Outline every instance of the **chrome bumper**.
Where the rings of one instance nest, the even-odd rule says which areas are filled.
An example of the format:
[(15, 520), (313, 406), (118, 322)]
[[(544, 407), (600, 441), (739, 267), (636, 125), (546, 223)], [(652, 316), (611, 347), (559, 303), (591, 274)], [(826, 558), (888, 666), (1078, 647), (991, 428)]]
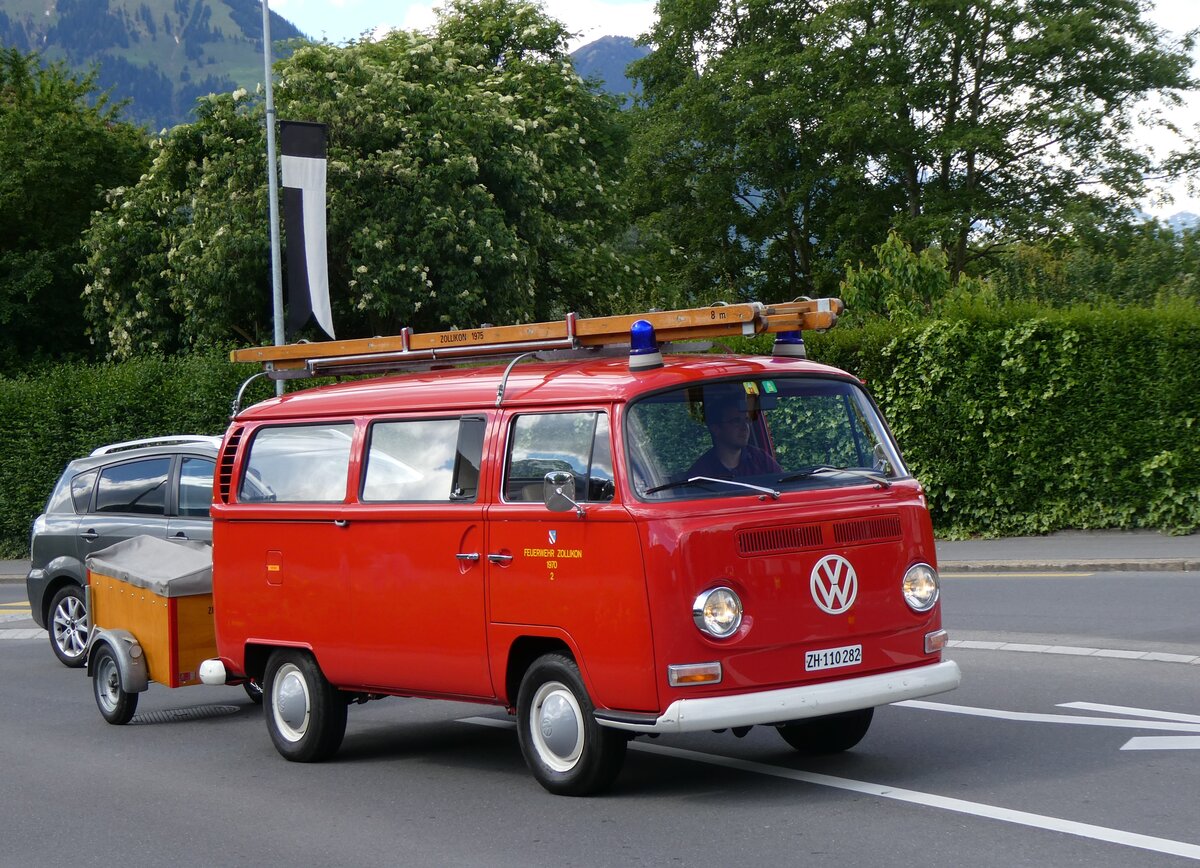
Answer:
[(659, 716), (634, 721), (633, 716), (596, 714), (598, 723), (608, 727), (643, 733), (679, 733), (784, 722), (847, 712), (951, 691), (961, 683), (961, 671), (952, 660), (923, 667), (797, 687), (723, 696), (676, 700)]

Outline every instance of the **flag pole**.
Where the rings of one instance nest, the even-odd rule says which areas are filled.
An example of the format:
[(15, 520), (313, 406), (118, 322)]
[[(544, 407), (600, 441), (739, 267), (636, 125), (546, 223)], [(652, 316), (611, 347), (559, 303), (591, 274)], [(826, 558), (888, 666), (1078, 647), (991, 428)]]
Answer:
[[(273, 100), (269, 0), (262, 0), (263, 22), (263, 40), (266, 112), (267, 154), (269, 189), (270, 252), (271, 258), (272, 288), (274, 327), (274, 345), (279, 346), (285, 343), (282, 278), (280, 252), (280, 236), (278, 206), (278, 185), (275, 134), (275, 109)], [(280, 379), (275, 383), (277, 397), (283, 394), (284, 383)]]

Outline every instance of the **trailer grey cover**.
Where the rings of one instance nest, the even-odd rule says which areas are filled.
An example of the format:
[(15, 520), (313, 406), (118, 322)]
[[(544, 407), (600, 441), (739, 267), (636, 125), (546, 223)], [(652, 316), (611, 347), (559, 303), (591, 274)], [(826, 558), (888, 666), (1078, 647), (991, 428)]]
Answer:
[(163, 597), (178, 597), (212, 593), (212, 550), (209, 544), (193, 541), (176, 541), (140, 534), (89, 555), (85, 560), (89, 571), (115, 578)]

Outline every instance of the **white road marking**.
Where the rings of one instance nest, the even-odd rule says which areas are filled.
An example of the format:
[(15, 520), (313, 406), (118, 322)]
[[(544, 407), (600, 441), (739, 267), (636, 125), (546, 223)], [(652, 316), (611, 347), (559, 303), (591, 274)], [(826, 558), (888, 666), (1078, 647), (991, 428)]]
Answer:
[(1194, 733), (1200, 733), (1200, 723), (1173, 723), (1164, 721), (1119, 719), (1073, 715), (1032, 713), (954, 705), (918, 700), (895, 702), (895, 706), (981, 717), (1026, 722), (1067, 724), (1116, 728), (1139, 729)]
[(10, 628), (8, 629), (0, 629), (0, 640), (10, 639), (13, 640), (26, 640), (31, 639), (44, 638), (46, 634), (45, 630), (38, 628), (28, 628), (22, 629)]
[(1121, 750), (1200, 750), (1200, 736), (1169, 736), (1167, 737), (1136, 737), (1129, 740), (1122, 746)]
[[(853, 792), (1035, 828), (1187, 858), (1200, 860), (1200, 845), (1140, 834), (1089, 824), (906, 789), (770, 765), (762, 763), (653, 744), (635, 742), (630, 744), (630, 749), (643, 752)], [(513, 722), (472, 716), (457, 722), (507, 729), (515, 728)]]
[(1200, 715), (1189, 714), (1131, 707), (1082, 702), (1073, 702), (1069, 703), (1061, 703), (1056, 707), (1070, 708), (1116, 714), (1200, 724)]

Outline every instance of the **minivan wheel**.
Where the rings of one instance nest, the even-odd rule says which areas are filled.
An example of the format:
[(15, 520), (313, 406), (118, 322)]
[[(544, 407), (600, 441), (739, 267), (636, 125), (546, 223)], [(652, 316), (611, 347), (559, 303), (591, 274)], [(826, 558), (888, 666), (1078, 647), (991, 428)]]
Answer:
[(320, 762), (335, 755), (343, 739), (347, 721), (347, 705), (345, 696), (327, 681), (316, 662), (308, 653), (294, 650), (281, 650), (274, 653), (268, 662), (264, 682), (264, 716), (271, 739), (279, 753), (292, 762)]
[(85, 653), (89, 632), (89, 621), (83, 590), (79, 585), (69, 584), (58, 591), (53, 598), (50, 609), (49, 626), (49, 637), (52, 648), (59, 660), (67, 667), (78, 668), (85, 664)]
[(850, 749), (857, 745), (867, 733), (873, 717), (873, 707), (850, 712), (802, 720), (776, 726), (780, 735), (796, 751), (806, 755), (815, 755), (839, 753)]
[(587, 795), (599, 792), (610, 786), (622, 767), (628, 740), (624, 733), (600, 726), (594, 717), (595, 708), (584, 687), (578, 667), (573, 660), (561, 654), (547, 654), (535, 661), (524, 676), (519, 691), (517, 709), (519, 743), (526, 762), (538, 782), (550, 792), (562, 795)]
[(121, 684), (119, 668), (114, 653), (105, 643), (94, 652), (93, 663), (93, 683), (94, 695), (101, 714), (108, 723), (115, 725), (124, 725), (133, 718), (138, 702), (138, 694), (125, 691)]

